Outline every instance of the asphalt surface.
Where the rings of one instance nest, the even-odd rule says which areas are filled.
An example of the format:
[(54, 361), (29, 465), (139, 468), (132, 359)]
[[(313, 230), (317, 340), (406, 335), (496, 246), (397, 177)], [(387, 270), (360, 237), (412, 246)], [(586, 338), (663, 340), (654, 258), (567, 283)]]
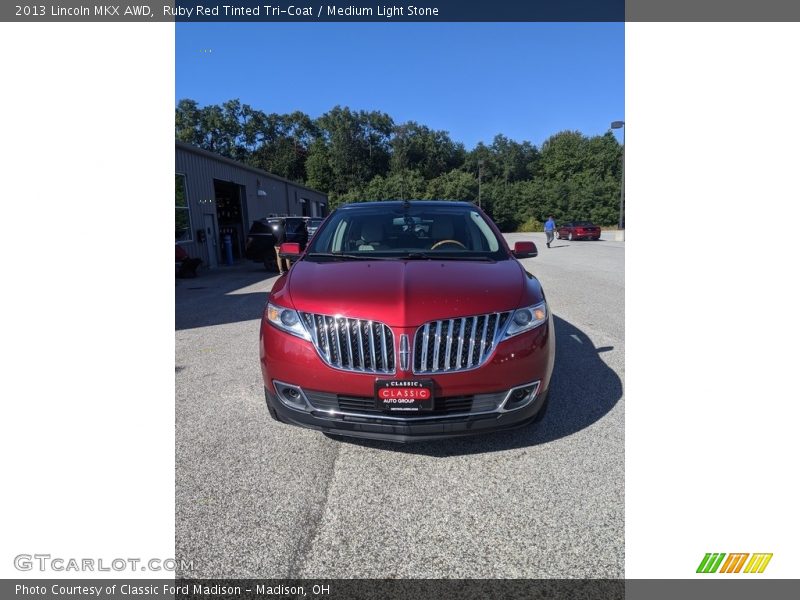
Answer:
[(256, 264), (239, 265), (176, 283), (176, 558), (194, 561), (194, 569), (180, 574), (193, 577), (328, 578), (619, 578), (624, 577), (624, 241), (554, 242), (548, 250), (542, 234), (508, 234), (508, 240), (533, 239), (539, 248), (539, 257), (522, 261), (542, 282), (556, 319), (557, 353), (549, 410), (542, 423), (506, 433), (442, 442), (431, 442), (401, 446), (379, 442), (340, 442), (312, 431), (273, 422), (267, 414), (258, 362), (258, 328), (266, 293), (276, 279)]

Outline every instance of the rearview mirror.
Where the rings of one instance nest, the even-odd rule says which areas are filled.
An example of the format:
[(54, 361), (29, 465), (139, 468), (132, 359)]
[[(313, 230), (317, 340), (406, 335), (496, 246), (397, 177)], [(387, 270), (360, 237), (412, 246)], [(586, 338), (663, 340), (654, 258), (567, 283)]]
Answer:
[(514, 244), (513, 255), (517, 258), (526, 258), (535, 257), (538, 255), (538, 251), (534, 242), (530, 241), (521, 241)]
[(293, 261), (300, 257), (301, 254), (300, 245), (299, 243), (282, 243), (279, 248), (279, 256), (284, 259), (288, 259)]

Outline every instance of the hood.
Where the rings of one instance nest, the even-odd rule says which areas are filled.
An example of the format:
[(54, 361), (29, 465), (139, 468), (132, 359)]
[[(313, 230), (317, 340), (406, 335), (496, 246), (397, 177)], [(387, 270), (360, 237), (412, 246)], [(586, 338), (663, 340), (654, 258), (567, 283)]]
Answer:
[(292, 266), (284, 292), (288, 293), (291, 304), (300, 311), (375, 320), (397, 327), (415, 327), (427, 321), (516, 309), (525, 285), (525, 274), (515, 259), (495, 262), (423, 260), (349, 261), (316, 262), (302, 260)]

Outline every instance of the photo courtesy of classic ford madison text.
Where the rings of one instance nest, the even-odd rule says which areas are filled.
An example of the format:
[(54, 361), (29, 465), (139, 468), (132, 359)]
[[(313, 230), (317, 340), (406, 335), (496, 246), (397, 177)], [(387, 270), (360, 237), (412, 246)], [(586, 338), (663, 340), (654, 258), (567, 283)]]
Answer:
[(624, 271), (625, 257), (624, 147), (624, 28), (618, 23), (282, 23), (193, 23), (176, 23), (175, 172), (175, 558), (194, 567), (176, 574), (196, 578), (616, 579), (624, 576)]

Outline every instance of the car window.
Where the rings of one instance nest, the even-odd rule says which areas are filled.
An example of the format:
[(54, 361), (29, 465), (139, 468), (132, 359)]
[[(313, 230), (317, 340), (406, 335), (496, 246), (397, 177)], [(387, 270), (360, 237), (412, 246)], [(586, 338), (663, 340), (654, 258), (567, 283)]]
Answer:
[(301, 220), (294, 220), (286, 219), (285, 230), (287, 234), (293, 234), (300, 233), (304, 230), (305, 226), (304, 222)]
[(309, 253), (332, 253), (365, 254), (388, 257), (402, 257), (410, 254), (433, 253), (440, 255), (480, 256), (498, 259), (506, 256), (492, 228), (478, 211), (468, 206), (437, 206), (412, 204), (408, 207), (394, 205), (384, 208), (374, 206), (342, 209), (331, 215), (315, 238)]
[(261, 221), (254, 221), (251, 226), (249, 234), (271, 234), (272, 230), (268, 223)]

